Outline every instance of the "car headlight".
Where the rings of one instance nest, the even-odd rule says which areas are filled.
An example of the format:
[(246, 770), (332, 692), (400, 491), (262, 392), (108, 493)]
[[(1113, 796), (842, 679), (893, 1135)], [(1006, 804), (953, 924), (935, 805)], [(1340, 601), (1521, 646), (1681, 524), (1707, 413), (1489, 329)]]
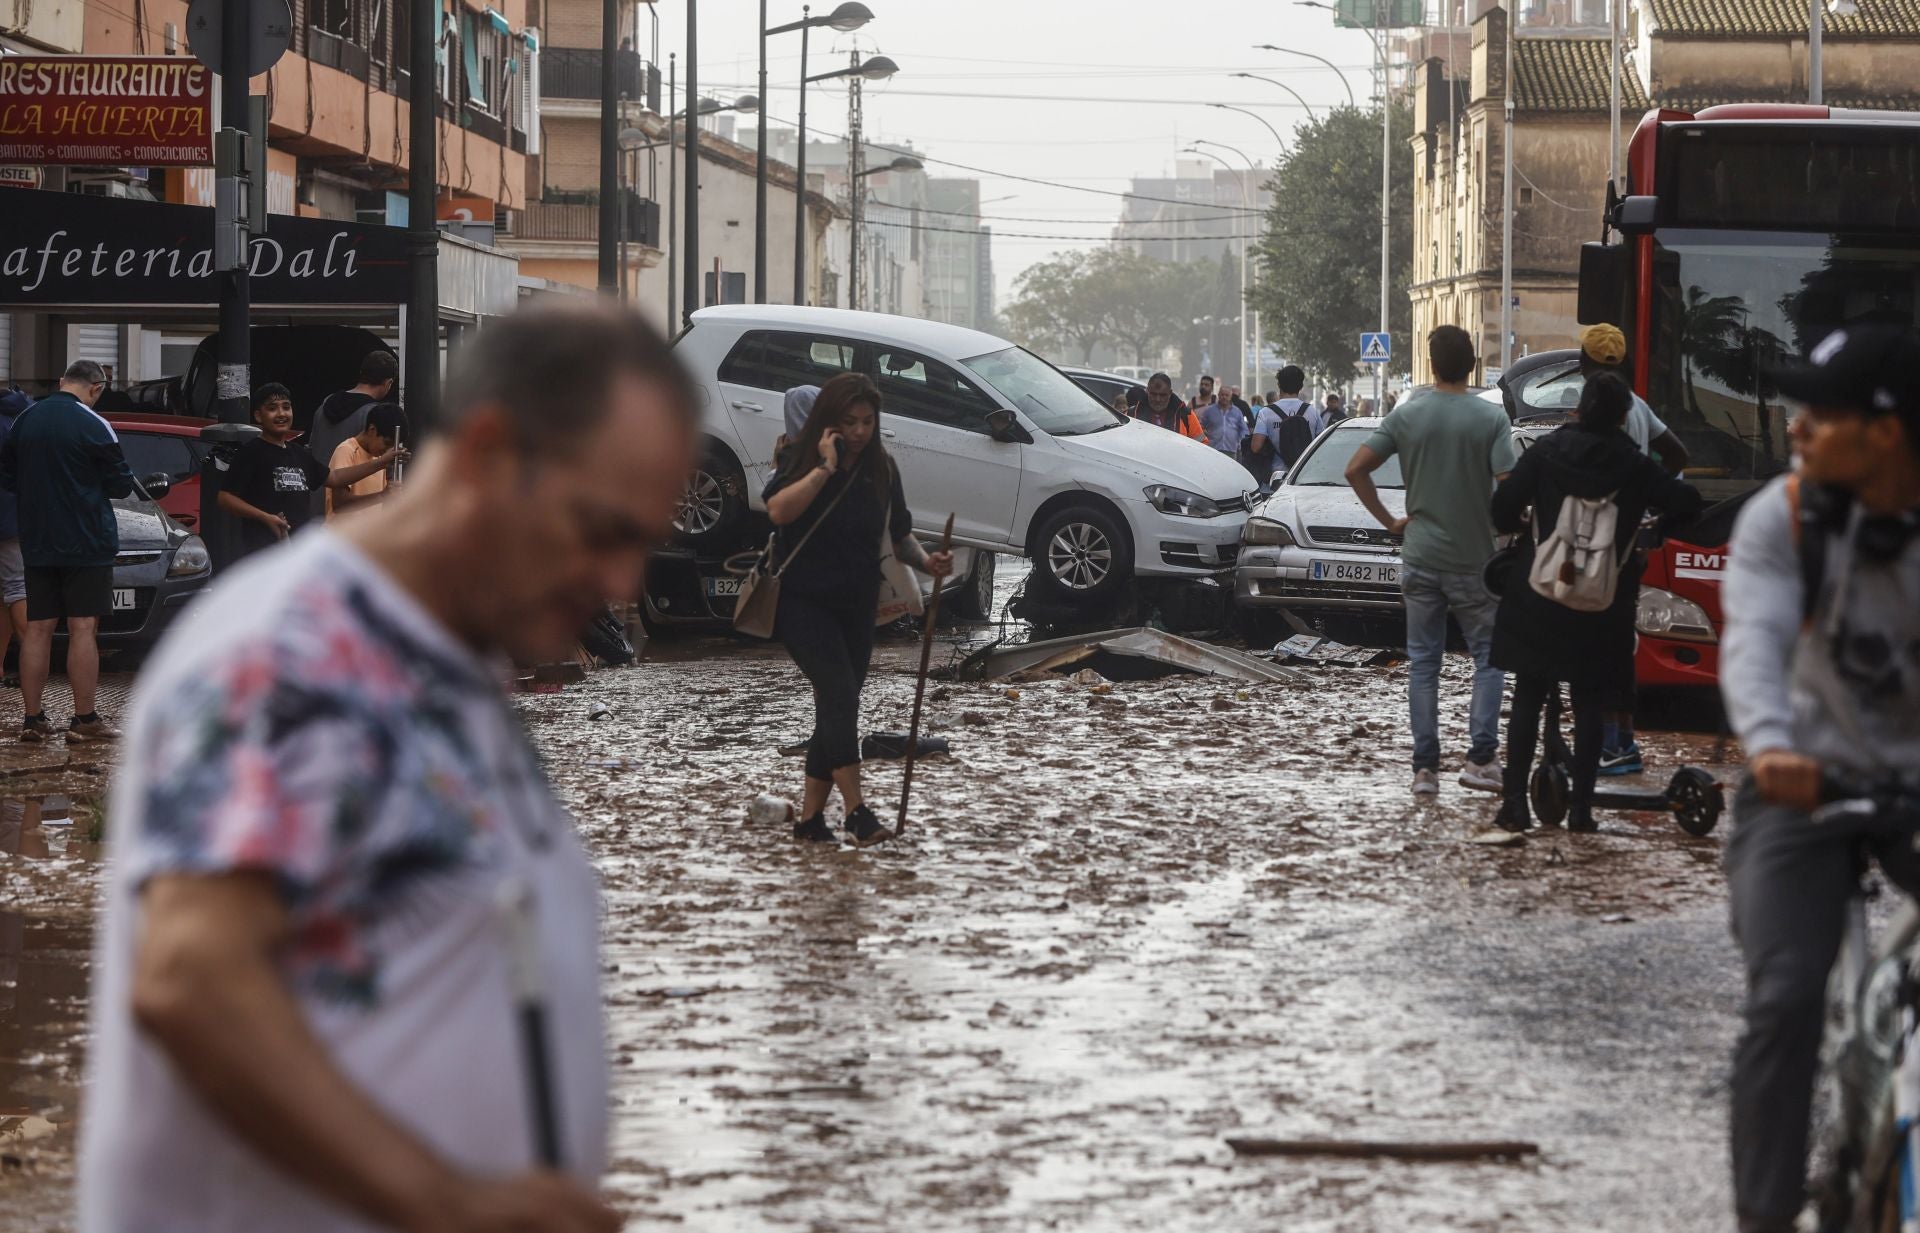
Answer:
[(1636, 628), (1640, 634), (1686, 641), (1717, 642), (1717, 636), (1705, 611), (1699, 604), (1660, 588), (1642, 585), (1639, 593), (1636, 617)]
[(1242, 543), (1247, 546), (1294, 546), (1296, 541), (1288, 527), (1279, 521), (1261, 517), (1253, 517), (1248, 520), (1243, 529)]
[(1209, 518), (1219, 516), (1222, 512), (1216, 502), (1192, 492), (1165, 485), (1154, 485), (1145, 489), (1145, 496), (1155, 509), (1164, 514), (1197, 518)]
[(208, 572), (211, 567), (211, 557), (201, 537), (189, 535), (176, 549), (167, 573), (171, 577), (182, 577)]

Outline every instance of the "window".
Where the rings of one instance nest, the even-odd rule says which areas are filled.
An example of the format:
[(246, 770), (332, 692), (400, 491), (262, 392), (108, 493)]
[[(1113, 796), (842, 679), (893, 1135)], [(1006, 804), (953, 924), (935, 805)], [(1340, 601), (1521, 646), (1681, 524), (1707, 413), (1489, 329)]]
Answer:
[(197, 472), (194, 454), (186, 439), (174, 436), (127, 431), (120, 434), (122, 449), (129, 467), (135, 478), (143, 481), (156, 473), (163, 473), (176, 483), (192, 478)]
[(1520, 186), (1518, 190), (1519, 204), (1524, 205), (1532, 205), (1534, 201), (1535, 190), (1529, 186)]
[(999, 408), (997, 403), (947, 365), (909, 352), (883, 347), (876, 357), (877, 385), (882, 393), (884, 412), (985, 435), (989, 432), (986, 416)]
[(785, 331), (750, 331), (739, 340), (720, 367), (719, 376), (723, 382), (782, 392), (801, 385), (819, 385), (841, 373), (856, 369), (856, 346), (852, 341)]

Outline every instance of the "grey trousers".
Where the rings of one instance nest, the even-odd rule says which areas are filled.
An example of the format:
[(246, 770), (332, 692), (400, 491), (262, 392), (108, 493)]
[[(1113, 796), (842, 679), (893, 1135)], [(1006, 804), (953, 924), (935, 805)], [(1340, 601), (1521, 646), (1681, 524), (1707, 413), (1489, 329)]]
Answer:
[[(1725, 856), (1734, 936), (1743, 953), (1747, 980), (1744, 1027), (1733, 1058), (1731, 1135), (1736, 1212), (1741, 1233), (1789, 1231), (1804, 1202), (1810, 1114), (1824, 1022), (1828, 978), (1843, 938), (1846, 905), (1856, 886), (1855, 859), (1858, 831), (1823, 829), (1804, 813), (1762, 801), (1749, 779), (1735, 796), (1733, 833)], [(1889, 877), (1911, 893), (1920, 883), (1920, 862), (1906, 845), (1889, 840), (1869, 840), (1869, 848)]]

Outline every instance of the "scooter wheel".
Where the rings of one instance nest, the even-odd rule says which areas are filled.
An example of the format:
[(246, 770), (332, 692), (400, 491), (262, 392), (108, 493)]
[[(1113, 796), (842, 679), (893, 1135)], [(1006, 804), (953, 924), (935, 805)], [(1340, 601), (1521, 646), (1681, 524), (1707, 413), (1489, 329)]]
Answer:
[(1544, 761), (1535, 767), (1530, 779), (1530, 798), (1535, 816), (1545, 825), (1558, 826), (1564, 822), (1569, 812), (1570, 790), (1570, 775), (1562, 768)]
[(1699, 768), (1688, 766), (1676, 771), (1665, 794), (1681, 828), (1691, 835), (1702, 838), (1712, 833), (1724, 808), (1724, 798), (1721, 789), (1709, 773)]

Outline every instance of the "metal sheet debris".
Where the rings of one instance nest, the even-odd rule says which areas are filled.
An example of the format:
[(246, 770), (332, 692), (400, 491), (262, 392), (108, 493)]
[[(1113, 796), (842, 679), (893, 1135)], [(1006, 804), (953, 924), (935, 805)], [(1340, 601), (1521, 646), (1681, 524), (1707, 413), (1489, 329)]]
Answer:
[(1089, 669), (1110, 680), (1150, 679), (1182, 672), (1252, 682), (1300, 683), (1310, 679), (1303, 673), (1268, 663), (1249, 655), (1147, 627), (1135, 627), (993, 649), (969, 659), (960, 671), (964, 677), (971, 668), (979, 679), (1000, 679), (1020, 674)]

